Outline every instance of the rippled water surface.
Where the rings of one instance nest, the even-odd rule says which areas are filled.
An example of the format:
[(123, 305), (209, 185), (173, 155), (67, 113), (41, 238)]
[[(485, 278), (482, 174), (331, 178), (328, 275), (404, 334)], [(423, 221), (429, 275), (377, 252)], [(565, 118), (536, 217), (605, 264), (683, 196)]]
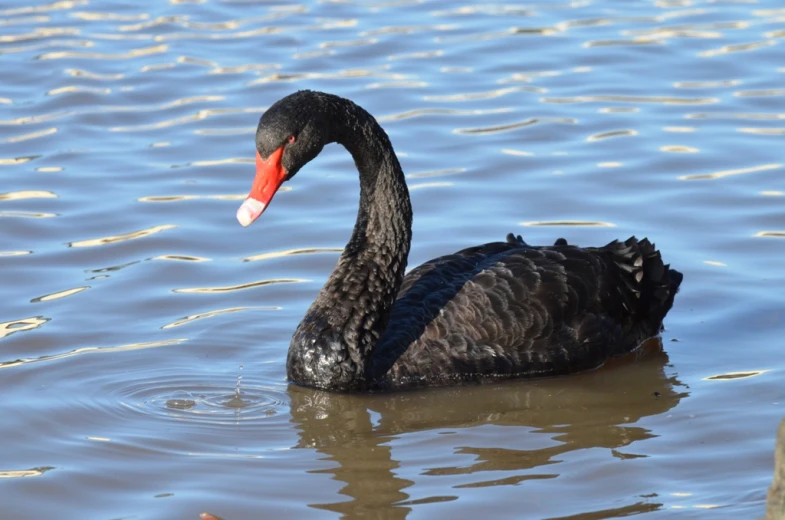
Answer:
[[(70, 0), (48, 3), (6, 0), (0, 5), (0, 421), (0, 499), (3, 519), (196, 519), (203, 510), (230, 520), (257, 518), (614, 518), (618, 517), (739, 519), (760, 517), (771, 478), (774, 426), (785, 413), (785, 291), (785, 8), (780, 0), (608, 0), (514, 4), (402, 0), (284, 2), (256, 0), (142, 2)], [(515, 231), (534, 244), (557, 238), (594, 246), (633, 235), (650, 237), (686, 278), (660, 340), (591, 373), (565, 378), (375, 396), (341, 396), (290, 386), (285, 379), (285, 354), (292, 332), (333, 266), (352, 229), (358, 197), (357, 176), (349, 154), (333, 144), (277, 196), (269, 211), (250, 229), (239, 227), (234, 213), (253, 179), (254, 129), (262, 110), (300, 87), (330, 91), (354, 99), (378, 117), (391, 137), (408, 177), (416, 216), (410, 265)]]

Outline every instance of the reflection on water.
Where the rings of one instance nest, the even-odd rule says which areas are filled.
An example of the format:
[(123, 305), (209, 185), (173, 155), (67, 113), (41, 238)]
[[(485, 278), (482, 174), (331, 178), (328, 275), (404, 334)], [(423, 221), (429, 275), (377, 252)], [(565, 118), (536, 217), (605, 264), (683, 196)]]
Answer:
[(706, 380), (724, 380), (754, 377), (765, 373), (769, 370), (761, 370), (759, 371), (733, 372), (724, 374), (720, 374), (707, 377)]
[(254, 255), (243, 258), (243, 262), (252, 262), (296, 255), (307, 255), (323, 253), (339, 253), (344, 250), (341, 248), (303, 248), (299, 249), (295, 249), (283, 251), (278, 251)]
[(56, 468), (52, 467), (42, 467), (38, 468), (33, 468), (25, 470), (0, 470), (0, 478), (18, 478), (33, 477), (42, 475), (48, 471)]
[(220, 309), (187, 316), (168, 324), (164, 325), (161, 329), (166, 329), (188, 324), (198, 320), (209, 318), (228, 313), (240, 312), (247, 310), (281, 310), (281, 307), (236, 307), (234, 308)]
[(252, 383), (242, 384), (242, 390), (228, 389), (222, 385), (206, 383), (195, 383), (186, 378), (180, 379), (166, 377), (165, 379), (147, 377), (126, 385), (116, 391), (110, 390), (120, 402), (121, 410), (116, 411), (124, 418), (128, 418), (128, 414), (142, 416), (154, 420), (171, 420), (188, 423), (193, 426), (208, 426), (212, 428), (217, 426), (244, 423), (257, 423), (267, 421), (285, 406), (285, 397), (278, 391)]
[(29, 318), (0, 323), (0, 339), (4, 338), (18, 332), (28, 331), (39, 327), (51, 319), (41, 316), (36, 316)]
[(70, 242), (68, 245), (75, 248), (100, 246), (124, 241), (142, 238), (170, 229), (176, 228), (176, 225), (159, 225), (153, 227), (137, 231), (116, 235), (93, 239)]
[(499, 125), (488, 127), (464, 128), (455, 129), (454, 132), (458, 134), (492, 134), (511, 131), (528, 126), (539, 124), (557, 123), (570, 124), (575, 124), (577, 121), (571, 118), (531, 118), (523, 121), (503, 125)]
[(0, 211), (0, 217), (6, 217), (29, 218), (49, 218), (57, 216), (57, 214), (51, 213), (30, 212), (24, 211)]
[(25, 190), (27, 191), (22, 191), (0, 194), (0, 201), (17, 200), (39, 198), (57, 198), (56, 194), (49, 191), (35, 190)]
[(536, 226), (546, 226), (550, 227), (552, 226), (561, 227), (565, 226), (570, 227), (577, 226), (582, 227), (586, 226), (591, 227), (616, 227), (615, 224), (608, 222), (580, 221), (530, 221), (528, 222), (521, 222), (520, 225), (529, 227)]
[(590, 142), (597, 141), (610, 138), (628, 136), (634, 136), (638, 135), (638, 132), (634, 130), (613, 130), (615, 131), (605, 132), (589, 136), (586, 141)]
[(90, 288), (89, 286), (82, 286), (69, 289), (49, 294), (31, 299), (31, 303), (48, 301), (66, 297), (79, 293)]
[[(315, 449), (337, 465), (326, 472), (344, 484), (340, 492), (351, 499), (327, 504), (313, 504), (309, 506), (355, 517), (371, 510), (386, 510), (393, 518), (405, 518), (413, 505), (457, 500), (461, 489), (479, 489), (496, 486), (514, 486), (530, 480), (562, 479), (560, 464), (574, 452), (600, 448), (617, 458), (625, 460), (649, 456), (638, 451), (637, 443), (657, 435), (639, 424), (642, 418), (667, 412), (689, 394), (676, 378), (667, 376), (664, 367), (668, 360), (658, 341), (653, 341), (643, 349), (613, 364), (628, 368), (623, 374), (606, 368), (574, 378), (377, 396), (344, 396), (292, 386), (289, 390), (292, 418), (300, 438), (297, 447)], [(475, 444), (456, 447), (456, 464), (422, 468), (424, 476), (465, 482), (454, 486), (454, 494), (412, 499), (410, 488), (416, 489), (416, 482), (399, 476), (403, 462), (397, 452), (407, 453), (403, 436), (426, 431), (459, 436), (464, 429), (492, 429), (515, 428), (521, 432), (518, 447), (500, 448), (482, 436), (475, 439)], [(663, 497), (622, 505), (604, 512), (606, 518), (661, 509)]]
[(603, 102), (607, 101), (623, 103), (655, 103), (685, 105), (693, 105), (710, 104), (719, 102), (719, 98), (691, 98), (687, 97), (641, 96), (600, 95), (599, 95), (594, 96), (581, 96), (570, 98), (542, 98), (541, 101), (545, 103), (556, 103), (560, 104), (569, 103), (582, 103)]
[(218, 293), (235, 291), (263, 286), (267, 285), (304, 282), (309, 281), (302, 279), (270, 279), (268, 280), (262, 280), (229, 286), (211, 287), (178, 288), (172, 290), (172, 292), (179, 293)]
[[(47, 355), (34, 358), (29, 358), (6, 361), (0, 361), (0, 368), (10, 368), (25, 364), (36, 363), (46, 361), (51, 361), (89, 353), (111, 353), (131, 351), (179, 344), (188, 340), (185, 338), (168, 340), (133, 344), (110, 347), (84, 347), (52, 355)], [(13, 323), (24, 323), (34, 325), (29, 327), (23, 327), (10, 331), (28, 330), (39, 326), (49, 320), (45, 318), (37, 321), (33, 324), (26, 320)]]
[(679, 180), (711, 180), (736, 175), (741, 175), (763, 171), (778, 169), (782, 167), (782, 164), (768, 164), (752, 167), (728, 170), (724, 170), (706, 174), (698, 174), (684, 175), (679, 177)]
[[(208, 0), (118, 4), (80, 0), (6, 0), (0, 7), (0, 374), (0, 448), (0, 492), (5, 512), (21, 518), (91, 517), (171, 519), (213, 510), (224, 518), (548, 518), (595, 519), (628, 516), (736, 519), (762, 516), (776, 425), (784, 414), (782, 337), (783, 324), (783, 177), (785, 12), (779, 0), (497, 3), (436, 0), (261, 2), (253, 0)], [(292, 180), (252, 229), (238, 227), (234, 213), (254, 177), (254, 134), (259, 114), (282, 96), (301, 88), (330, 91), (354, 99), (378, 117), (394, 144), (410, 185), (415, 218), (409, 268), (440, 255), (499, 238), (522, 225), (527, 242), (599, 245), (634, 235), (652, 240), (686, 279), (662, 336), (667, 355), (651, 348), (592, 373), (568, 378), (379, 396), (339, 396), (293, 387), (285, 382), (286, 351), (291, 335), (342, 251), (356, 215), (358, 186), (351, 156), (332, 145)]]
[(201, 262), (210, 261), (210, 258), (205, 258), (186, 255), (162, 255), (152, 258), (154, 260), (182, 261), (189, 262)]

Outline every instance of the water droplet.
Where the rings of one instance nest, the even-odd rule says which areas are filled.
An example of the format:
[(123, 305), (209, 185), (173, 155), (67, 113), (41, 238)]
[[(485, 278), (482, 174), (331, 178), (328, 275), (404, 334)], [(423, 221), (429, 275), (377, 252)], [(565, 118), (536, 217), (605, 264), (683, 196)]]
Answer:
[(189, 399), (170, 399), (166, 401), (166, 407), (172, 409), (184, 410), (188, 410), (192, 408), (196, 405), (196, 401)]
[(240, 399), (241, 392), (240, 388), (242, 377), (243, 364), (239, 366), (240, 373), (238, 374), (235, 391), (235, 399)]
[(184, 391), (180, 391), (175, 393), (171, 398), (166, 400), (166, 407), (171, 409), (184, 410), (189, 410), (195, 406), (196, 406), (196, 402), (193, 397), (189, 392)]

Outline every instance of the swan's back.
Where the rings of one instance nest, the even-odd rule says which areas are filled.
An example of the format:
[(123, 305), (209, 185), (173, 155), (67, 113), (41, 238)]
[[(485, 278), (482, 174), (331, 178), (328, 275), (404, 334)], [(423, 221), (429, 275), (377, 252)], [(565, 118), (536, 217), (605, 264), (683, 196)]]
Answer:
[(639, 241), (633, 237), (624, 242), (615, 241), (600, 248), (581, 248), (568, 245), (562, 238), (552, 247), (533, 247), (509, 235), (507, 242), (497, 242), (471, 248), (427, 262), (406, 275), (393, 308), (388, 326), (370, 360), (367, 376), (379, 388), (393, 388), (450, 384), (462, 381), (559, 375), (597, 367), (609, 358), (635, 349), (644, 340), (660, 332), (663, 319), (673, 302), (683, 275), (663, 264), (659, 253), (647, 239)]

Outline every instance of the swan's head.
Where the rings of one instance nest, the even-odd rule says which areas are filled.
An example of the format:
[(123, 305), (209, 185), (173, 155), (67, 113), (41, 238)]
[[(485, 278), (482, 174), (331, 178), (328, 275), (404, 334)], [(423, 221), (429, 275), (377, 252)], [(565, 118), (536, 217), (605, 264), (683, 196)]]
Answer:
[(330, 142), (330, 119), (329, 114), (331, 95), (309, 91), (300, 91), (283, 98), (270, 107), (261, 117), (256, 134), (256, 175), (249, 195), (237, 211), (237, 219), (243, 226), (247, 226), (259, 217), (269, 204), (283, 182), (292, 178), (300, 168), (317, 156), (321, 151), (324, 145)]

